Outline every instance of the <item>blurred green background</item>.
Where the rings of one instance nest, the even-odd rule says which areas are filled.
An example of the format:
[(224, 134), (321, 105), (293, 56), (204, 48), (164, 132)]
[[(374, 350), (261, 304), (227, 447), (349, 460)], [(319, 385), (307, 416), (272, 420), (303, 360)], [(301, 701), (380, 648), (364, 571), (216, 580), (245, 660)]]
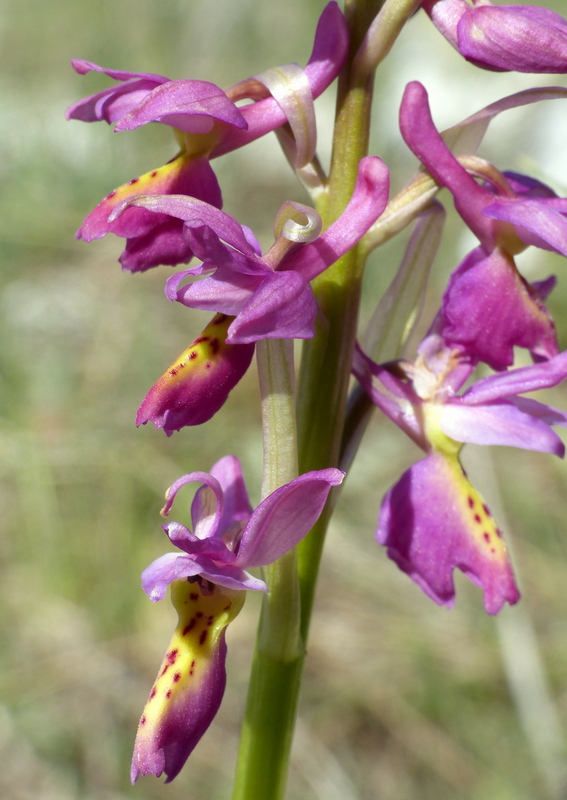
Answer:
[[(252, 596), (229, 632), (228, 689), (218, 717), (173, 785), (148, 777), (132, 789), (127, 776), (137, 722), (173, 628), (175, 614), (167, 602), (153, 605), (139, 588), (139, 572), (168, 548), (158, 513), (166, 486), (186, 471), (206, 468), (229, 451), (241, 457), (254, 500), (259, 496), (261, 441), (255, 376), (252, 369), (214, 421), (168, 438), (149, 426), (136, 430), (133, 421), (139, 401), (165, 368), (203, 328), (208, 316), (169, 304), (162, 295), (167, 268), (136, 276), (121, 273), (117, 260), (122, 243), (113, 237), (88, 245), (72, 237), (85, 215), (110, 189), (168, 160), (176, 152), (170, 130), (158, 125), (115, 136), (107, 126), (63, 121), (66, 105), (109, 84), (104, 76), (77, 77), (68, 64), (76, 56), (111, 67), (206, 79), (225, 87), (268, 66), (307, 59), (322, 1), (290, 0), (282, 3), (245, 0), (22, 0), (3, 3), (0, 18), (2, 113), (0, 143), (1, 348), (0, 353), (1, 530), (0, 541), (0, 797), (6, 800), (228, 799), (259, 601)], [(419, 454), (387, 420), (375, 419), (340, 502), (323, 565), (290, 778), (289, 797), (301, 800), (558, 800), (567, 797), (567, 664), (566, 551), (567, 473), (561, 461), (524, 451), (468, 449), (465, 464), (507, 532), (523, 601), (494, 620), (484, 615), (480, 591), (457, 574), (458, 602), (451, 611), (436, 607), (391, 563), (372, 539), (381, 496)], [(435, 121), (446, 127), (503, 95), (530, 86), (566, 82), (562, 78), (486, 73), (465, 64), (420, 14), (408, 26), (378, 78), (374, 151), (392, 167), (394, 187), (404, 185), (415, 165), (397, 134), (397, 109), (405, 82), (418, 78), (429, 88)], [(559, 101), (512, 111), (494, 123), (481, 153), (504, 168), (528, 171), (567, 195), (567, 107)], [(306, 201), (271, 136), (216, 163), (228, 211), (253, 227), (267, 244), (275, 211), (286, 198)], [(474, 242), (450, 212), (450, 230), (437, 263), (427, 311), (433, 313), (447, 275)], [(393, 273), (404, 242), (400, 240), (372, 258), (363, 302), (367, 318)], [(566, 270), (562, 259), (531, 250), (520, 261), (531, 279)], [(322, 157), (327, 155), (334, 102), (329, 95), (318, 103)], [(567, 346), (566, 295), (560, 288), (550, 301), (563, 346)], [(187, 519), (191, 491), (177, 503), (177, 518)], [(567, 391), (550, 392), (551, 402), (567, 408)]]

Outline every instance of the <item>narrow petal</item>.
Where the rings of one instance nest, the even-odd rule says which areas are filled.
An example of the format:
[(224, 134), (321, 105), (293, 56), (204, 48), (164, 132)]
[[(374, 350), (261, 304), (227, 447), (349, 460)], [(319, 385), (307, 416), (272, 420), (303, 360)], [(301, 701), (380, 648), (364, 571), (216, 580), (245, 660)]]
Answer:
[(319, 517), (331, 488), (340, 485), (344, 477), (344, 473), (334, 468), (305, 473), (269, 495), (254, 511), (243, 533), (238, 552), (236, 564), (246, 568), (271, 564), (294, 547), (309, 531)]
[(182, 220), (208, 226), (217, 236), (244, 253), (253, 253), (253, 249), (243, 228), (234, 218), (213, 205), (200, 199), (198, 195), (190, 196), (171, 192), (162, 195), (142, 194), (131, 199), (128, 206), (117, 208), (114, 214), (115, 218), (126, 212), (130, 206), (143, 209), (148, 213), (168, 215)]
[(485, 445), (503, 445), (550, 453), (563, 457), (565, 448), (559, 436), (542, 420), (522, 411), (512, 403), (504, 403), (475, 406), (468, 406), (456, 401), (440, 407), (439, 424), (443, 433), (457, 441)]
[(219, 524), (219, 530), (221, 534), (235, 521), (241, 522), (249, 520), (252, 510), (239, 458), (228, 454), (215, 463), (210, 471), (210, 475), (217, 479), (222, 488), (224, 507), (222, 517)]
[[(191, 579), (207, 581), (226, 588), (241, 591), (245, 590), (268, 591), (265, 582), (254, 577), (237, 564), (229, 562), (227, 558), (228, 548), (220, 553), (221, 540), (209, 540), (195, 541), (193, 549), (209, 547), (213, 556), (197, 552), (191, 554), (177, 553), (168, 553), (157, 559), (145, 569), (142, 575), (142, 588), (152, 601), (156, 602), (164, 598), (168, 585), (175, 581)], [(218, 553), (213, 552), (215, 548), (208, 545), (217, 545)], [(234, 562), (234, 554), (230, 553), (229, 557)]]
[(411, 438), (419, 446), (425, 450), (427, 446), (421, 424), (417, 417), (415, 406), (419, 404), (419, 399), (413, 390), (404, 382), (390, 373), (387, 369), (373, 362), (356, 343), (353, 361), (352, 372), (372, 400), (374, 404)]
[(85, 98), (75, 103), (68, 108), (65, 115), (67, 119), (76, 119), (87, 122), (104, 120), (110, 123), (114, 122), (137, 105), (158, 85), (165, 83), (170, 79), (160, 75), (151, 73), (138, 73), (105, 69), (93, 63), (80, 59), (73, 59), (71, 63), (76, 72), (82, 75), (92, 71), (103, 73), (120, 82), (120, 86), (113, 86)]
[(158, 86), (150, 93), (134, 108), (122, 117), (116, 126), (116, 130), (131, 130), (151, 122), (160, 122), (191, 133), (209, 133), (217, 120), (238, 128), (245, 128), (247, 124), (240, 111), (219, 87), (207, 81), (189, 80), (173, 80)]
[(165, 772), (168, 783), (178, 774), (190, 754), (213, 720), (223, 697), (226, 682), (225, 661), (226, 657), (225, 628), (238, 614), (244, 602), (244, 593), (214, 587), (212, 593), (204, 594), (197, 582), (177, 581), (172, 586), (172, 601), (178, 613), (178, 623), (141, 718), (135, 743), (130, 778), (134, 784), (139, 776), (151, 774), (158, 776)]
[(470, 405), (478, 405), (492, 402), (499, 399), (555, 386), (567, 378), (567, 350), (558, 355), (539, 363), (490, 376), (476, 381), (462, 396), (462, 401)]
[(211, 418), (225, 403), (230, 392), (246, 372), (251, 362), (254, 350), (254, 344), (231, 345), (226, 343), (226, 337), (231, 318), (218, 313), (202, 334), (179, 357), (166, 371), (146, 395), (136, 415), (136, 426), (152, 421), (156, 428), (162, 428), (168, 436), (186, 426), (202, 424)]
[(455, 592), (452, 573), (456, 567), (484, 590), (484, 604), (488, 614), (496, 614), (505, 602), (515, 604), (519, 598), (508, 556), (501, 534), (482, 499), (465, 476), (456, 458), (450, 459), (438, 453), (434, 453), (413, 465), (383, 499), (376, 539), (388, 549), (388, 556), (421, 587), (426, 594), (439, 604), (450, 607), (454, 603)]
[(505, 97), (487, 106), (443, 132), (443, 138), (454, 154), (475, 154), (492, 118), (505, 111), (544, 100), (561, 99), (567, 97), (567, 89), (563, 87), (537, 87), (524, 90)]
[[(532, 244), (547, 249), (551, 249), (567, 257), (567, 218), (541, 200), (534, 199), (508, 200), (497, 201), (484, 208), (484, 216), (509, 222), (517, 228), (518, 235), (528, 244)], [(535, 235), (533, 236), (526, 235), (526, 231)]]

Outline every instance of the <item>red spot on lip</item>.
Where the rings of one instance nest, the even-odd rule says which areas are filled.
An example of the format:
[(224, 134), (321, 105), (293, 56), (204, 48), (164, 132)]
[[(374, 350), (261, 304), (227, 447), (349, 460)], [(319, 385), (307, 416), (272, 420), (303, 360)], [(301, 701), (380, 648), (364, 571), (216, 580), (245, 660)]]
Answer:
[(478, 524), (482, 523), (481, 522), (481, 518), (480, 515), (476, 514), (474, 516), (474, 521)]
[(176, 672), (173, 677), (173, 681), (176, 682), (178, 682), (179, 681), (181, 677), (181, 673), (180, 672)]
[(160, 672), (160, 677), (164, 675), (167, 671), (169, 668), (170, 664), (165, 664), (161, 673)]
[(485, 504), (483, 504), (483, 509), (487, 516), (491, 516), (490, 511), (487, 505)]
[(152, 700), (155, 696), (157, 692), (157, 690), (155, 686), (154, 686), (151, 691), (150, 695), (149, 696), (149, 700)]
[(195, 618), (192, 618), (188, 624), (185, 627), (182, 632), (182, 635), (185, 636), (189, 632), (195, 627), (196, 622)]
[(131, 180), (128, 185), (132, 185), (138, 182), (139, 180), (139, 178), (135, 178)]
[(166, 699), (168, 699), (170, 698), (172, 693), (171, 690), (168, 690), (165, 695)]
[(151, 172), (150, 177), (154, 178), (155, 177), (157, 176), (158, 172), (158, 170), (155, 170)]
[(483, 535), (484, 540), (488, 543), (491, 541), (491, 538), (489, 533), (488, 532), (484, 532)]
[(190, 595), (190, 599), (194, 601), (198, 600), (198, 594), (196, 593), (191, 593)]
[(203, 630), (201, 634), (199, 640), (199, 644), (202, 645), (203, 645), (207, 638), (208, 631), (207, 630)]
[(199, 357), (197, 351), (191, 351), (189, 355), (189, 360), (194, 360)]
[(201, 618), (203, 617), (203, 613), (201, 612), (197, 612), (196, 616), (197, 618)]
[(210, 343), (211, 351), (215, 356), (218, 352), (220, 348), (220, 344), (218, 339), (217, 338), (213, 338)]
[(193, 344), (196, 345), (205, 342), (209, 340), (209, 337), (207, 336), (201, 336), (194, 340)]
[(167, 658), (170, 665), (174, 664), (177, 658), (179, 652), (177, 648), (166, 654)]
[(474, 506), (474, 499), (470, 496), (469, 495), (467, 499), (468, 503), (470, 509), (471, 507), (471, 510)]
[(146, 719), (145, 715), (141, 717), (140, 721), (140, 725), (143, 726), (146, 724)]
[(114, 197), (116, 194), (116, 190), (113, 190), (112, 192), (107, 195), (106, 199), (110, 199)]

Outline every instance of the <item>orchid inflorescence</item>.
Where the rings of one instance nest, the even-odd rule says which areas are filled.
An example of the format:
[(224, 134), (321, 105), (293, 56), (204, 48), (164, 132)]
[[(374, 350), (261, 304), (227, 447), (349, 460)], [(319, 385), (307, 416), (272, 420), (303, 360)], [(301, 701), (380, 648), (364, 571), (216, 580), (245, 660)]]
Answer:
[[(394, 561), (440, 606), (454, 604), (453, 570), (458, 568), (483, 590), (485, 610), (491, 615), (520, 597), (502, 532), (460, 463), (463, 444), (506, 445), (564, 456), (564, 445), (552, 426), (567, 426), (567, 413), (525, 394), (559, 385), (567, 376), (567, 351), (561, 352), (554, 323), (545, 303), (556, 278), (529, 284), (514, 260), (528, 246), (567, 255), (567, 200), (533, 177), (501, 170), (476, 154), (492, 118), (509, 109), (567, 96), (567, 88), (532, 87), (498, 100), (442, 133), (435, 127), (425, 86), (415, 81), (406, 86), (398, 115), (402, 139), (420, 162), (419, 172), (391, 199), (388, 167), (377, 155), (367, 155), (373, 74), (412, 15), (422, 7), (438, 30), (470, 64), (488, 71), (567, 73), (567, 21), (551, 10), (529, 6), (496, 6), (485, 0), (377, 0), (368, 18), (368, 3), (351, 2), (347, 21), (334, 1), (322, 11), (308, 64), (273, 67), (224, 90), (209, 82), (106, 69), (84, 60), (72, 62), (77, 73), (102, 72), (116, 83), (70, 106), (67, 117), (89, 122), (103, 120), (126, 132), (155, 121), (171, 128), (178, 148), (171, 161), (110, 192), (85, 219), (76, 235), (88, 242), (112, 233), (126, 240), (121, 267), (134, 273), (165, 265), (192, 264), (166, 279), (166, 299), (214, 314), (203, 332), (164, 372), (141, 403), (135, 424), (152, 423), (167, 434), (211, 420), (248, 369), (256, 351), (262, 401), (264, 472), (261, 504), (251, 507), (239, 459), (227, 454), (207, 471), (185, 474), (168, 489), (163, 515), (169, 514), (178, 492), (190, 483), (198, 484), (191, 508), (191, 528), (173, 520), (162, 526), (176, 550), (157, 559), (142, 574), (143, 589), (153, 601), (161, 600), (169, 587), (180, 620), (140, 721), (132, 765), (132, 781), (147, 773), (174, 779), (212, 721), (225, 687), (225, 629), (242, 607), (246, 589), (265, 593), (234, 797), (249, 800), (281, 797), (319, 560), (328, 520), (374, 405), (422, 449), (424, 456), (404, 473), (382, 500), (375, 537)], [(274, 243), (263, 252), (253, 232), (222, 209), (222, 195), (212, 162), (274, 130), (313, 207), (289, 199), (274, 216)], [(445, 220), (437, 195), (446, 188), (458, 213), (479, 243), (451, 273), (436, 313), (425, 323), (420, 343), (412, 349), (427, 281)], [(414, 228), (395, 277), (357, 344), (360, 285), (367, 254), (411, 224)], [(329, 175), (318, 160), (314, 100), (338, 79), (338, 110)], [(269, 704), (287, 704), (283, 734), (262, 729)], [(305, 340), (297, 397), (292, 348), (295, 339)], [(524, 350), (532, 365), (516, 365)], [(247, 571), (262, 567), (262, 578)], [(355, 379), (347, 402), (350, 374)]]

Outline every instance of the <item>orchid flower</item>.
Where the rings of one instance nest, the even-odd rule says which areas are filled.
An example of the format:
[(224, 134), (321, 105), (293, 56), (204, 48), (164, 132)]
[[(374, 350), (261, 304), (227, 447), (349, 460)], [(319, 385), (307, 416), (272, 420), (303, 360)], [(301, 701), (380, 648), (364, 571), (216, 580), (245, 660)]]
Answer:
[[(225, 340), (229, 344), (248, 344), (264, 338), (309, 338), (313, 336), (317, 306), (309, 282), (336, 261), (356, 243), (381, 214), (387, 203), (389, 187), (389, 171), (378, 157), (369, 156), (361, 160), (354, 192), (343, 214), (319, 236), (321, 220), (313, 209), (294, 203), (285, 203), (276, 221), (276, 242), (264, 256), (252, 233), (223, 211), (191, 198), (180, 196), (144, 196), (132, 199), (129, 203), (182, 219), (185, 224), (185, 234), (194, 253), (202, 260), (201, 264), (171, 276), (166, 283), (166, 296), (189, 307), (218, 312), (234, 317)], [(185, 277), (209, 274), (202, 280), (179, 288)], [(125, 207), (124, 203), (113, 212), (120, 215)]]
[[(219, 208), (223, 205), (221, 191), (209, 160), (242, 146), (288, 123), (295, 137), (299, 162), (313, 158), (315, 138), (313, 102), (336, 77), (346, 56), (348, 37), (345, 20), (337, 4), (332, 1), (324, 10), (318, 24), (312, 55), (304, 70), (293, 64), (280, 67), (233, 86), (225, 92), (210, 82), (193, 80), (170, 80), (160, 75), (109, 70), (87, 61), (73, 60), (73, 67), (81, 74), (91, 71), (103, 72), (118, 82), (118, 86), (100, 92), (75, 103), (67, 111), (67, 118), (91, 122), (101, 120), (116, 124), (115, 131), (130, 130), (151, 122), (159, 122), (173, 128), (182, 150), (172, 161), (133, 180), (110, 193), (86, 218), (76, 235), (88, 242), (111, 233), (127, 239), (126, 248), (119, 259), (124, 269), (134, 272), (146, 270), (159, 264), (173, 265), (188, 262), (193, 255), (186, 238), (182, 234), (183, 223), (170, 216), (151, 214), (141, 208), (130, 206), (123, 216), (108, 221), (112, 211), (130, 197), (140, 194), (175, 194), (192, 196)], [(239, 108), (234, 103), (247, 97), (255, 101)]]
[(247, 569), (271, 564), (294, 547), (308, 532), (319, 517), (331, 488), (341, 483), (345, 474), (332, 468), (306, 473), (270, 494), (255, 510), (251, 508), (239, 460), (233, 456), (224, 456), (207, 472), (193, 472), (178, 479), (167, 491), (163, 515), (167, 516), (180, 488), (191, 482), (202, 483), (195, 495), (191, 509), (193, 532), (177, 521), (163, 526), (172, 543), (183, 552), (165, 554), (148, 567), (142, 575), (142, 586), (153, 602), (162, 599), (170, 583), (173, 602), (180, 618), (141, 718), (135, 743), (131, 773), (132, 783), (141, 775), (166, 773), (168, 783), (176, 776), (215, 716), (223, 696), (226, 680), (225, 663), (226, 655), (225, 628), (240, 611), (244, 601), (244, 590), (268, 591), (264, 581), (251, 575)]
[(564, 444), (550, 426), (567, 426), (567, 414), (535, 400), (521, 397), (523, 393), (555, 386), (567, 377), (567, 351), (542, 363), (497, 374), (478, 380), (461, 395), (456, 394), (471, 374), (472, 366), (463, 360), (460, 353), (447, 347), (439, 335), (432, 334), (421, 343), (415, 363), (395, 362), (389, 365), (377, 365), (358, 348), (355, 355), (353, 372), (375, 404), (426, 453), (426, 457), (413, 465), (387, 493), (382, 502), (376, 539), (388, 548), (388, 555), (437, 603), (450, 607), (454, 601), (453, 569), (458, 568), (483, 589), (485, 609), (491, 614), (497, 613), (505, 601), (513, 605), (519, 597), (503, 538), (483, 499), (470, 482), (459, 461), (459, 454), (464, 444), (504, 445), (564, 455)]
[(512, 71), (528, 73), (567, 73), (567, 20), (559, 14), (549, 9), (535, 6), (523, 5), (495, 6), (488, 0), (473, 0), (473, 7), (465, 0), (425, 0), (423, 6), (437, 28), (457, 51), (476, 66), (493, 71)]
[[(567, 221), (560, 212), (567, 211), (567, 201), (555, 197), (551, 189), (533, 179), (513, 173), (508, 176), (488, 167), (482, 176), (493, 181), (492, 185), (480, 185), (451, 152), (432, 120), (425, 88), (414, 81), (406, 87), (400, 111), (400, 127), (405, 141), (438, 183), (451, 191), (457, 210), (467, 225), (480, 240), (480, 247), (467, 256), (454, 274), (444, 298), (443, 312), (448, 323), (441, 333), (455, 344), (474, 342), (469, 356), (484, 361), (497, 370), (513, 365), (513, 346), (527, 347), (537, 358), (548, 358), (558, 353), (554, 324), (537, 289), (529, 285), (517, 270), (513, 257), (530, 243), (567, 254)], [(469, 315), (463, 316), (462, 299), (467, 303), (467, 312), (481, 309), (483, 314), (498, 306), (501, 325), (493, 333), (500, 337), (484, 347), (483, 338), (472, 335)], [(498, 112), (514, 105), (512, 96), (470, 118), (461, 126), (483, 124)], [(539, 97), (536, 93), (521, 99), (530, 103)], [(448, 133), (459, 135), (457, 127)]]

